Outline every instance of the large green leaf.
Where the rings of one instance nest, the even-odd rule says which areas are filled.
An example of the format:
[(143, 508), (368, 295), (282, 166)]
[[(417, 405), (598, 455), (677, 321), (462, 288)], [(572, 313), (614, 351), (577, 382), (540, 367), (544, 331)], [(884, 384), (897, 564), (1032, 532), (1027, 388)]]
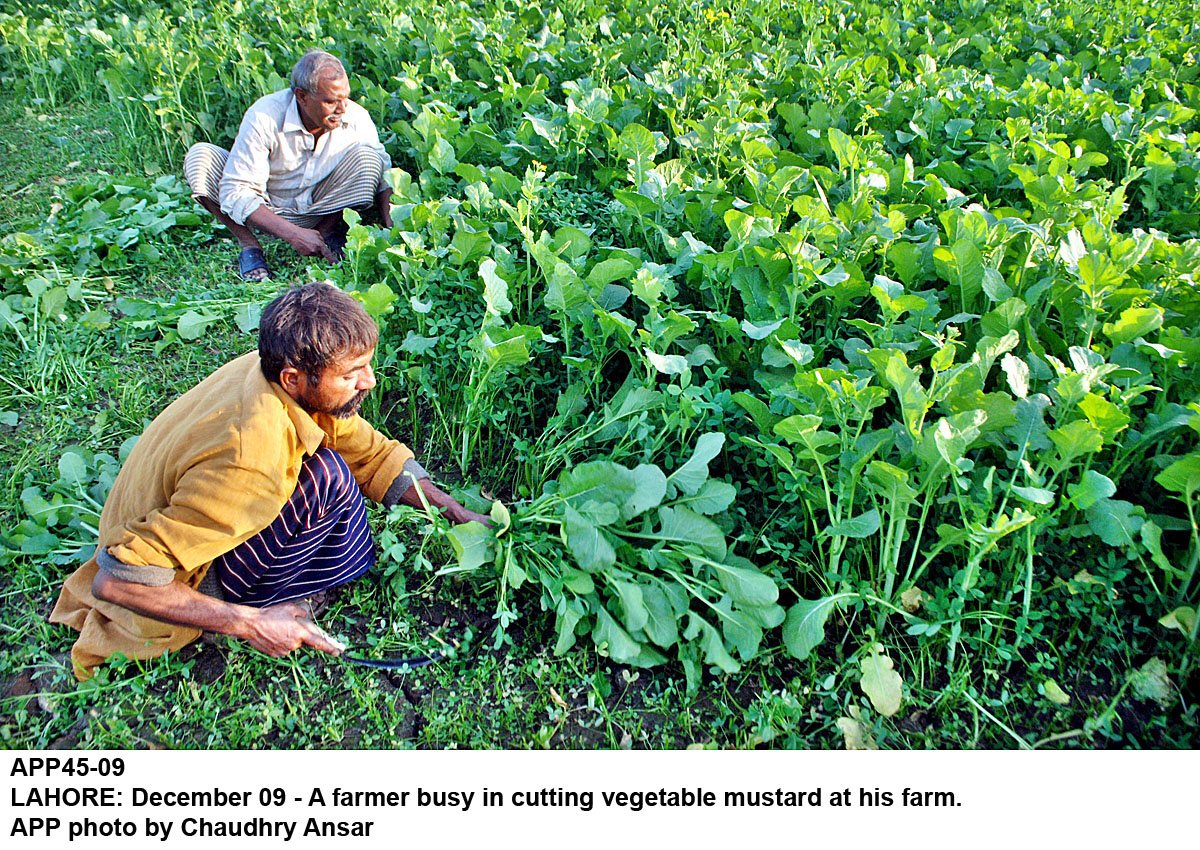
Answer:
[(587, 278), (588, 284), (594, 288), (606, 285), (618, 280), (625, 280), (637, 267), (633, 260), (626, 256), (619, 255), (598, 262), (588, 273)]
[(740, 265), (735, 268), (730, 281), (741, 297), (743, 302), (745, 318), (754, 322), (772, 321), (777, 318), (777, 311), (773, 305), (773, 301), (776, 291), (769, 283), (764, 274), (756, 267)]
[(732, 400), (749, 414), (760, 431), (764, 433), (772, 432), (775, 424), (779, 421), (780, 417), (770, 411), (768, 405), (746, 392), (739, 392), (732, 395)]
[[(235, 312), (234, 319), (236, 325), (243, 333), (250, 334), (255, 332), (259, 328), (263, 308), (262, 304), (253, 303), (240, 305)], [(102, 324), (92, 326), (99, 330), (104, 330), (107, 326), (103, 317), (97, 317)], [(89, 324), (85, 315), (84, 323)]]
[(931, 404), (930, 400), (924, 390), (915, 371), (908, 366), (902, 352), (892, 351), (883, 371), (883, 377), (896, 393), (900, 403), (905, 426), (913, 437), (919, 439), (924, 418)]
[(765, 607), (773, 604), (778, 600), (779, 590), (771, 578), (751, 567), (722, 564), (712, 567), (721, 585), (739, 605), (750, 607)]
[(1005, 374), (1010, 388), (1014, 396), (1018, 398), (1025, 398), (1029, 392), (1029, 367), (1024, 361), (1014, 356), (1010, 353), (1006, 353), (1001, 360), (1001, 367)]
[(592, 239), (582, 230), (573, 226), (563, 226), (556, 231), (552, 245), (556, 253), (570, 261), (574, 261), (586, 255), (592, 247)]
[(1174, 462), (1155, 477), (1155, 481), (1165, 489), (1183, 497), (1186, 502), (1200, 487), (1200, 453), (1186, 456)]
[(756, 654), (763, 638), (763, 629), (754, 617), (744, 610), (734, 607), (734, 599), (730, 596), (726, 596), (713, 605), (720, 613), (719, 622), (726, 642), (734, 648), (742, 660), (749, 660)]
[(688, 614), (688, 625), (684, 634), (685, 640), (694, 640), (699, 638), (698, 643), (704, 655), (705, 662), (716, 666), (727, 673), (737, 673), (741, 666), (727, 651), (721, 633), (713, 626), (693, 611)]
[(458, 561), (458, 569), (466, 571), (473, 570), (495, 558), (492, 546), (495, 540), (494, 531), (480, 523), (472, 522), (454, 526), (447, 535)]
[(644, 602), (643, 591), (643, 586), (636, 583), (618, 580), (611, 583), (617, 592), (621, 604), (622, 620), (626, 629), (630, 632), (636, 632), (646, 626), (649, 618), (649, 612)]
[(707, 557), (720, 562), (726, 556), (726, 543), (724, 535), (720, 528), (710, 520), (684, 507), (662, 507), (659, 511), (661, 527), (655, 536), (682, 548), (693, 546), (702, 550)]
[(1013, 409), (1016, 422), (1004, 431), (1015, 441), (1017, 451), (1021, 457), (1027, 458), (1050, 447), (1048, 428), (1045, 422), (1045, 411), (1052, 403), (1047, 396), (1039, 393), (1018, 400)]
[(739, 246), (744, 246), (748, 244), (754, 229), (755, 217), (730, 208), (725, 212), (723, 219), (735, 243)]
[(595, 573), (610, 569), (615, 563), (615, 551), (603, 530), (583, 517), (568, 504), (564, 512), (563, 530), (566, 538), (567, 547), (580, 567), (588, 572)]
[(631, 471), (634, 486), (634, 490), (622, 507), (622, 515), (625, 520), (631, 519), (661, 504), (667, 489), (667, 478), (658, 466), (650, 464), (642, 464)]
[(1196, 628), (1197, 613), (1196, 609), (1190, 606), (1179, 606), (1159, 619), (1159, 624), (1169, 628), (1177, 629), (1186, 637), (1191, 638)]
[(853, 138), (834, 126), (828, 129), (828, 142), (837, 160), (840, 169), (844, 172), (856, 170), (860, 167), (862, 157), (861, 148)]
[(1162, 529), (1151, 520), (1146, 520), (1142, 526), (1139, 533), (1140, 539), (1155, 565), (1167, 575), (1176, 578), (1185, 578), (1186, 574), (1172, 565), (1162, 548)]
[(21, 500), (25, 513), (41, 525), (49, 527), (57, 523), (57, 508), (49, 502), (38, 488), (34, 486), (30, 486), (23, 489), (21, 495)]
[(601, 654), (606, 655), (616, 662), (626, 664), (637, 664), (641, 655), (642, 645), (628, 634), (602, 605), (595, 608), (596, 622), (592, 632), (593, 639)]
[(430, 164), (438, 174), (446, 174), (452, 171), (458, 163), (453, 145), (435, 132), (434, 139), (428, 154)]
[[(644, 411), (656, 410), (663, 406), (663, 397), (660, 392), (639, 386), (634, 386), (627, 391), (619, 391), (605, 411), (605, 420), (611, 422), (627, 418)], [(608, 439), (612, 435), (606, 436), (602, 432), (596, 436), (600, 439)]]
[(630, 291), (627, 287), (617, 284), (610, 284), (602, 285), (599, 291), (593, 293), (596, 301), (596, 305), (603, 314), (607, 315), (610, 319), (615, 315), (612, 311), (619, 310), (629, 299)]
[(91, 476), (88, 471), (87, 461), (76, 446), (65, 450), (58, 461), (58, 467), (60, 479), (71, 486), (83, 488), (90, 482)]
[(1072, 503), (1080, 510), (1086, 510), (1099, 501), (1109, 498), (1115, 494), (1117, 489), (1115, 484), (1106, 476), (1094, 470), (1086, 470), (1078, 484), (1068, 485), (1068, 492)]
[(675, 504), (679, 506), (684, 506), (705, 515), (714, 515), (727, 509), (732, 503), (736, 497), (736, 490), (732, 484), (719, 479), (708, 479), (695, 494), (678, 499)]
[(691, 458), (668, 477), (668, 493), (673, 494), (677, 491), (690, 495), (697, 492), (709, 475), (708, 463), (719, 454), (725, 441), (725, 434), (717, 432), (709, 432), (700, 436), (696, 443), (696, 447)]
[(554, 654), (560, 656), (564, 654), (574, 645), (576, 639), (575, 628), (585, 614), (582, 601), (573, 599), (568, 602), (564, 601), (556, 615), (556, 642), (554, 648)]
[(985, 410), (971, 410), (943, 418), (938, 423), (934, 431), (934, 441), (939, 454), (952, 469), (957, 469), (959, 462), (963, 457), (967, 449), (980, 435), (981, 429), (987, 418)]
[(739, 606), (740, 612), (763, 629), (771, 629), (781, 626), (786, 617), (786, 610), (780, 605), (776, 603), (766, 606)]
[(646, 174), (654, 166), (654, 158), (666, 143), (660, 134), (654, 133), (638, 123), (630, 123), (623, 129), (619, 138), (620, 154), (628, 160), (629, 172), (635, 188), (639, 188), (646, 178)]
[(576, 501), (573, 506), (580, 516), (590, 523), (599, 526), (608, 526), (617, 523), (621, 516), (621, 512), (618, 506), (606, 501), (598, 501), (589, 499), (580, 504)]
[(493, 244), (490, 234), (486, 231), (478, 232), (471, 230), (464, 224), (456, 231), (450, 247), (455, 264), (462, 266), (472, 262), (486, 254)]
[(574, 315), (575, 308), (584, 307), (588, 302), (588, 294), (582, 280), (565, 262), (555, 260), (546, 274), (547, 286), (544, 300), (547, 307), (554, 312)]
[(209, 313), (202, 313), (195, 310), (188, 310), (178, 318), (176, 329), (180, 339), (187, 341), (193, 341), (201, 337), (210, 325), (218, 321), (220, 317)]
[(772, 443), (765, 443), (750, 437), (742, 437), (741, 440), (744, 444), (760, 448), (767, 452), (789, 475), (795, 475), (795, 463), (791, 453), (783, 446)]
[(1131, 307), (1123, 311), (1116, 322), (1103, 324), (1103, 331), (1112, 341), (1116, 345), (1142, 337), (1160, 328), (1163, 324), (1165, 314), (1163, 308), (1156, 305), (1148, 307)]
[(563, 583), (564, 587), (576, 594), (583, 595), (589, 595), (595, 591), (595, 583), (592, 577), (587, 573), (571, 567), (565, 567), (562, 572)]
[(888, 251), (887, 258), (891, 263), (897, 275), (906, 286), (911, 286), (920, 282), (924, 279), (925, 265), (928, 261), (927, 256), (918, 245), (908, 242), (901, 241), (892, 245)]
[(899, 508), (912, 502), (916, 496), (916, 491), (909, 483), (909, 476), (906, 471), (884, 461), (871, 461), (867, 468), (867, 482), (875, 491), (888, 500), (897, 502)]
[(1101, 499), (1090, 506), (1085, 512), (1088, 524), (1094, 533), (1110, 546), (1126, 548), (1132, 546), (1144, 521), (1144, 509), (1125, 500)]
[(1049, 431), (1048, 436), (1056, 447), (1060, 460), (1060, 468), (1082, 454), (1098, 452), (1103, 446), (1105, 440), (1099, 429), (1088, 420), (1077, 420), (1062, 427)]
[(559, 479), (559, 494), (567, 499), (569, 504), (578, 508), (588, 501), (607, 502), (623, 508), (637, 492), (637, 481), (632, 472), (622, 465), (608, 461), (593, 461), (577, 465), (563, 473)]
[(957, 306), (965, 310), (970, 308), (983, 288), (984, 268), (982, 255), (973, 240), (966, 238), (960, 238), (955, 241), (951, 247), (939, 247), (933, 252), (935, 267), (942, 277), (958, 290), (959, 300)]
[(411, 329), (407, 334), (403, 342), (400, 346), (401, 351), (418, 355), (422, 355), (427, 353), (437, 346), (440, 336), (426, 337), (415, 334)]
[(658, 211), (658, 204), (651, 198), (627, 189), (614, 189), (613, 197), (631, 211), (646, 216), (652, 215)]
[(778, 319), (774, 321), (760, 326), (747, 321), (741, 322), (741, 327), (744, 333), (752, 340), (758, 341), (766, 338), (776, 331), (783, 323), (784, 319)]
[(659, 586), (653, 584), (642, 586), (642, 599), (647, 615), (643, 629), (646, 635), (657, 645), (665, 648), (674, 645), (679, 638), (676, 613), (666, 594)]
[(805, 659), (825, 638), (824, 626), (837, 603), (837, 597), (826, 597), (816, 600), (800, 600), (789, 608), (782, 629), (783, 639), (788, 652), (794, 657), (801, 660)]
[(660, 355), (646, 347), (643, 352), (646, 359), (658, 373), (666, 375), (677, 375), (688, 371), (689, 365), (685, 357), (681, 355)]
[(1034, 505), (1048, 506), (1053, 504), (1055, 499), (1055, 492), (1045, 488), (1014, 485), (1011, 489), (1013, 494), (1024, 501)]
[(1082, 401), (1077, 405), (1087, 418), (1099, 431), (1106, 440), (1112, 441), (1114, 437), (1130, 423), (1130, 418), (1128, 414), (1106, 399), (1094, 393), (1087, 393)]
[(881, 526), (880, 515), (877, 509), (873, 509), (854, 517), (829, 526), (825, 530), (826, 534), (856, 539), (868, 538), (878, 532)]
[(808, 456), (818, 463), (823, 464), (825, 459), (819, 450), (827, 446), (836, 445), (839, 441), (837, 436), (828, 431), (819, 430), (823, 422), (822, 417), (812, 414), (800, 414), (787, 417), (777, 422), (774, 427), (774, 432), (790, 442), (803, 445), (807, 450)]
[(527, 363), (530, 358), (528, 343), (541, 337), (541, 331), (530, 326), (515, 325), (507, 328), (501, 327), (488, 328), (480, 335), (479, 342), (486, 361), (491, 368), (509, 369)]
[(496, 273), (497, 265), (493, 259), (487, 258), (480, 265), (480, 276), (484, 282), (484, 298), (486, 310), (489, 314), (497, 316), (508, 314), (514, 307), (508, 297), (508, 283)]
[(558, 256), (548, 241), (544, 232), (539, 242), (527, 245), (530, 252), (537, 262), (547, 284), (544, 299), (545, 304), (552, 312), (571, 314), (578, 308), (588, 304), (588, 288), (572, 267)]
[(979, 339), (976, 349), (976, 357), (975, 367), (980, 380), (986, 381), (989, 373), (998, 358), (1015, 348), (1020, 343), (1020, 335), (1016, 330), (1010, 331), (999, 338), (985, 336)]

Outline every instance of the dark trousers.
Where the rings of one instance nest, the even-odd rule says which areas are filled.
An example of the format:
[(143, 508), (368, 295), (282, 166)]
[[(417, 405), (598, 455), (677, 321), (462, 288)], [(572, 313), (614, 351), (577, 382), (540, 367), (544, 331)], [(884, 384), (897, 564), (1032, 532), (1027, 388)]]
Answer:
[(304, 598), (355, 579), (375, 563), (375, 550), (367, 521), (363, 496), (346, 463), (337, 452), (323, 447), (304, 461), (296, 488), (274, 523), (213, 562), (225, 600), (258, 607)]

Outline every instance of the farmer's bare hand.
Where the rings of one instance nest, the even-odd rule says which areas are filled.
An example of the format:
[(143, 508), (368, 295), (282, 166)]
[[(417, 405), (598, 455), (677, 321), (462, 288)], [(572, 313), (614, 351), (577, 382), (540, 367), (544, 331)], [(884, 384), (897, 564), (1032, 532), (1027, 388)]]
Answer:
[(427, 505), (437, 509), (453, 524), (462, 524), (470, 522), (479, 522), (488, 527), (492, 527), (493, 523), (489, 517), (466, 509), (451, 496), (436, 486), (427, 478), (420, 478), (399, 498), (402, 503), (419, 508)]
[(336, 259), (325, 241), (324, 237), (318, 230), (306, 228), (297, 228), (296, 232), (287, 240), (296, 251), (303, 256), (321, 256), (331, 263), (336, 263)]
[(258, 609), (250, 620), (245, 638), (255, 648), (273, 657), (282, 657), (305, 645), (333, 655), (339, 655), (342, 649), (308, 618), (308, 611), (304, 606), (294, 602), (290, 602)]
[(450, 522), (454, 524), (462, 524), (470, 522), (478, 522), (488, 527), (493, 527), (493, 522), (489, 516), (477, 513), (466, 508), (460, 505), (455, 502), (445, 507), (444, 511), (445, 515)]

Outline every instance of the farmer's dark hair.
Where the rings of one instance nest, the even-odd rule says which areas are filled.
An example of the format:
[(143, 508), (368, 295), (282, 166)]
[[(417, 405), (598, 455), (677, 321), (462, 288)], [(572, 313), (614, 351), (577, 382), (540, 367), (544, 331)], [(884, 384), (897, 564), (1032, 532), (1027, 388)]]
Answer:
[(318, 381), (327, 367), (348, 357), (357, 357), (375, 348), (378, 341), (378, 328), (359, 302), (329, 283), (321, 282), (292, 288), (264, 307), (259, 326), (259, 350), (262, 372), (269, 381), (278, 383), (281, 370), (287, 365), (302, 371), (312, 381)]
[(321, 80), (327, 78), (341, 79), (348, 76), (341, 61), (331, 54), (320, 49), (314, 49), (307, 52), (294, 66), (291, 75), (291, 86), (293, 90), (299, 89), (311, 94), (315, 92)]

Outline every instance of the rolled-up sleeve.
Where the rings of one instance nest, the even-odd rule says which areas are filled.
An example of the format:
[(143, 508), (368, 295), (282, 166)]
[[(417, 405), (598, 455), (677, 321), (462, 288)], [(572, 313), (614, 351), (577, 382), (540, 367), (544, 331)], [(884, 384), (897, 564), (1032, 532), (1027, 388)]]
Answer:
[(171, 583), (175, 579), (176, 570), (169, 568), (149, 565), (136, 567), (122, 562), (110, 554), (103, 548), (98, 548), (95, 554), (95, 558), (99, 569), (123, 581), (152, 586), (164, 586)]
[(389, 487), (381, 503), (386, 507), (391, 507), (397, 504), (416, 482), (430, 477), (421, 465), (414, 459), (410, 459), (405, 462), (401, 472)]
[(244, 225), (249, 216), (261, 206), (268, 203), (267, 185), (270, 174), (270, 152), (275, 129), (263, 125), (269, 123), (269, 118), (251, 109), (244, 117), (223, 173), (220, 184), (220, 202), (222, 211), (237, 223)]

